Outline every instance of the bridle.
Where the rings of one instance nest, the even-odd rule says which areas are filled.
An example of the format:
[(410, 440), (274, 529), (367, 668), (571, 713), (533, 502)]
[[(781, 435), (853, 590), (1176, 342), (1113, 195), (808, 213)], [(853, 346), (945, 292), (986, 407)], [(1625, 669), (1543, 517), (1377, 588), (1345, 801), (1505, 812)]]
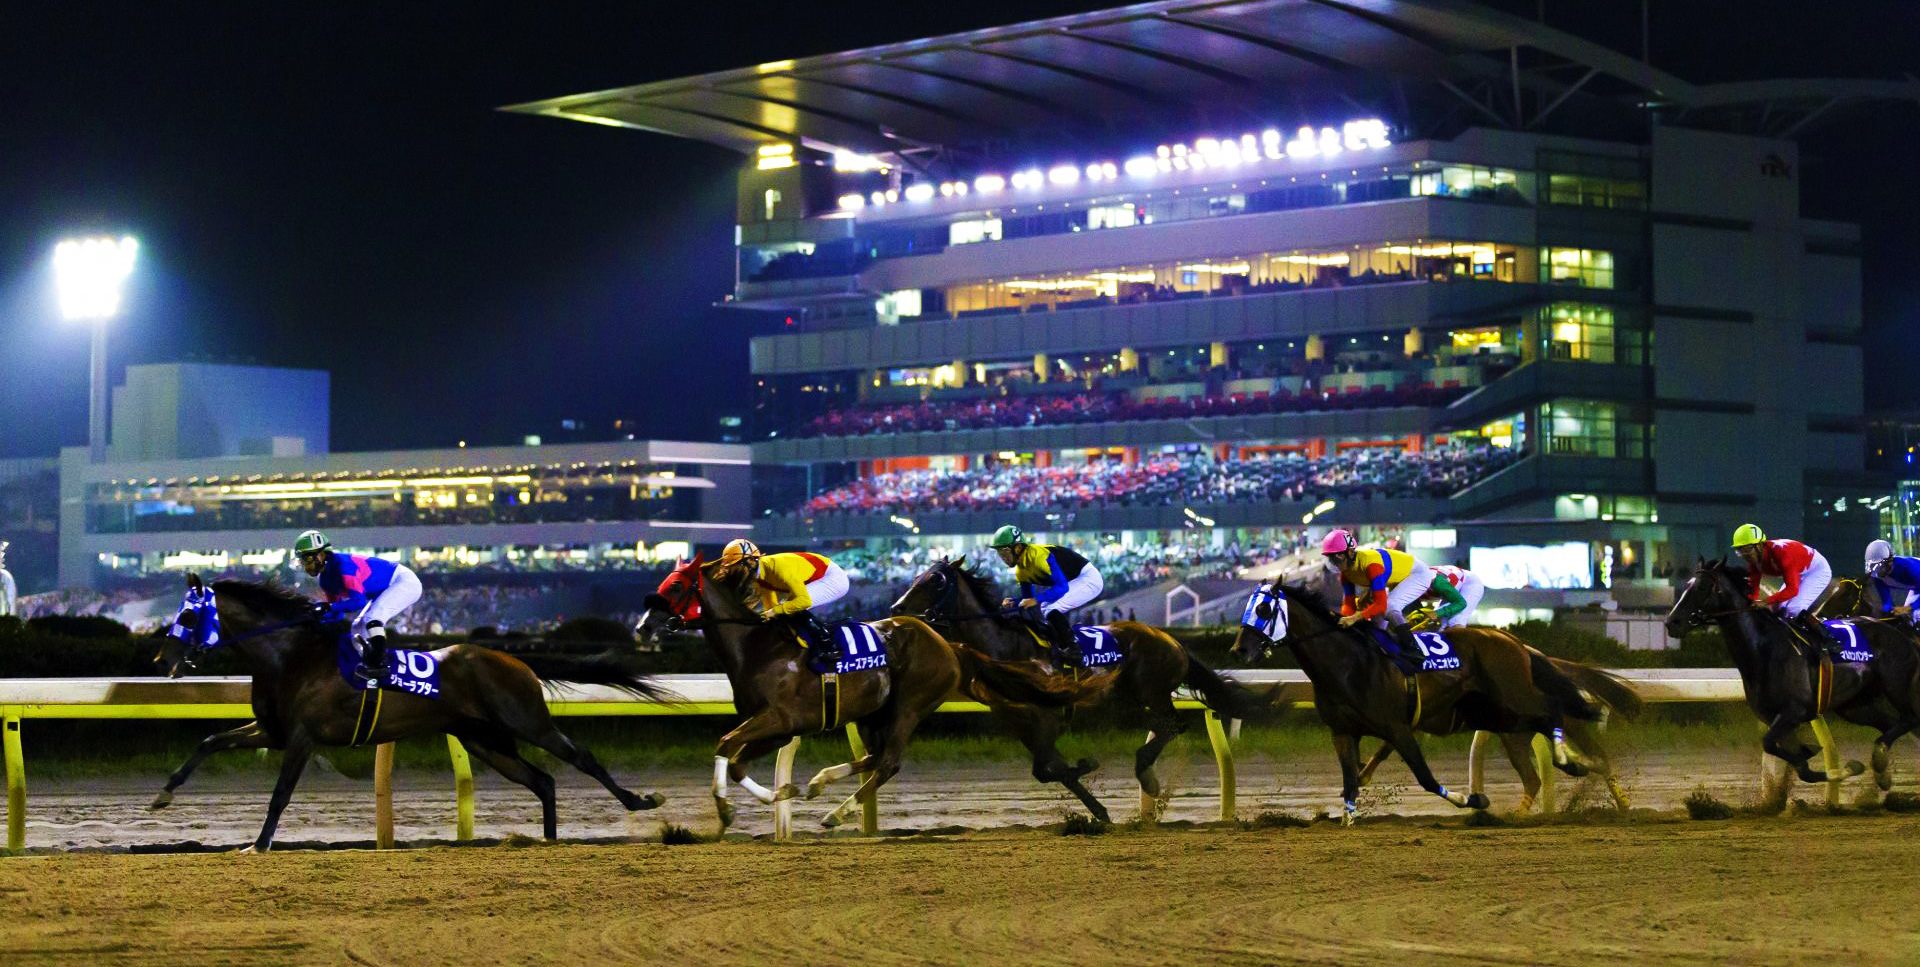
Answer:
[[(1762, 605), (1745, 604), (1734, 608), (1710, 611), (1696, 609), (1688, 611), (1682, 618), (1681, 626), (1689, 631), (1704, 627), (1722, 618), (1771, 610)], [(1703, 578), (1720, 579), (1726, 575), (1707, 569), (1702, 569), (1695, 572), (1693, 581), (1696, 582)], [(1716, 593), (1724, 593), (1725, 589), (1715, 584)], [(1682, 601), (1685, 601), (1685, 591), (1682, 591)]]
[(1001, 609), (971, 613), (948, 613), (957, 595), (960, 582), (958, 577), (950, 573), (949, 569), (956, 566), (950, 563), (937, 565), (930, 572), (938, 581), (938, 591), (934, 602), (918, 614), (902, 612), (902, 616), (918, 618), (932, 625), (944, 624), (949, 625), (965, 622), (995, 619), (1006, 619), (1015, 612), (1009, 609)]

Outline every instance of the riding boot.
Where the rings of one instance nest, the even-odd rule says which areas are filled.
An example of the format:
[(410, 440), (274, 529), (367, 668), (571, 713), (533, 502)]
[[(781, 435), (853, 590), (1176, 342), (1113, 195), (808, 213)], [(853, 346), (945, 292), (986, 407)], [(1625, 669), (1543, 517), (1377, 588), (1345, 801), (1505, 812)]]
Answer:
[(1046, 616), (1046, 625), (1052, 645), (1052, 656), (1055, 665), (1064, 668), (1079, 667), (1081, 657), (1068, 614), (1064, 611), (1055, 610)]
[(814, 664), (824, 672), (836, 671), (841, 656), (836, 636), (820, 619), (809, 611), (800, 612), (799, 620), (803, 622), (816, 653), (814, 657)]
[(386, 636), (383, 624), (377, 621), (368, 623), (366, 634), (358, 639), (361, 652), (361, 663), (355, 670), (355, 676), (366, 682), (378, 682), (385, 678), (387, 669)]
[(1389, 624), (1388, 634), (1398, 647), (1399, 653), (1393, 657), (1397, 665), (1407, 674), (1413, 674), (1419, 671), (1421, 664), (1421, 652), (1410, 625), (1406, 623)]
[(1795, 617), (1793, 621), (1809, 642), (1818, 649), (1811, 654), (1816, 658), (1823, 652), (1830, 656), (1836, 661), (1840, 660), (1840, 646), (1828, 630), (1811, 610), (1805, 610)]

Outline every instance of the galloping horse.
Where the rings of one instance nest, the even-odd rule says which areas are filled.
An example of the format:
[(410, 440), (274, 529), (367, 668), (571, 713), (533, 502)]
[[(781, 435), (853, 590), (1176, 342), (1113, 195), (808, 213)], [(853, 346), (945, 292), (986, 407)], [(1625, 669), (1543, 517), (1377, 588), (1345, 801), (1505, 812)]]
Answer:
[[(1145, 798), (1158, 801), (1162, 790), (1153, 766), (1166, 745), (1183, 731), (1171, 697), (1182, 684), (1196, 691), (1210, 708), (1228, 718), (1245, 718), (1264, 710), (1262, 699), (1219, 676), (1196, 659), (1163, 631), (1138, 622), (1124, 621), (1108, 625), (1123, 656), (1109, 692), (1143, 713), (1150, 732), (1135, 754), (1135, 773)], [(1001, 595), (990, 579), (973, 571), (962, 561), (939, 561), (918, 576), (892, 608), (893, 615), (920, 617), (952, 639), (961, 640), (997, 659), (1051, 661), (1050, 648), (1022, 623), (1000, 608)], [(987, 702), (1033, 755), (1032, 775), (1040, 782), (1061, 782), (1101, 821), (1108, 821), (1107, 809), (1081, 784), (1080, 777), (1098, 767), (1091, 758), (1069, 766), (1054, 745), (1065, 724), (1061, 713)]]
[(649, 641), (682, 628), (700, 628), (727, 674), (742, 722), (721, 738), (715, 752), (713, 794), (722, 830), (735, 818), (727, 783), (735, 781), (761, 802), (772, 803), (799, 795), (791, 785), (770, 791), (747, 776), (747, 764), (799, 736), (854, 723), (869, 753), (861, 759), (825, 768), (809, 782), (804, 798), (815, 799), (832, 780), (865, 773), (863, 785), (821, 821), (828, 827), (838, 826), (859, 800), (898, 773), (905, 748), (919, 723), (962, 685), (975, 682), (1016, 701), (1056, 707), (1070, 705), (1098, 692), (1105, 683), (1056, 681), (1038, 670), (996, 661), (949, 642), (917, 618), (895, 618), (872, 623), (887, 643), (888, 663), (885, 668), (840, 674), (832, 697), (822, 676), (804, 669), (807, 654), (784, 623), (765, 621), (747, 605), (742, 588), (712, 579), (709, 566), (698, 556), (677, 566), (649, 599), (636, 631)]
[[(1747, 571), (1722, 560), (1701, 560), (1666, 619), (1666, 630), (1672, 638), (1708, 624), (1715, 624), (1740, 674), (1749, 707), (1767, 728), (1761, 744), (1767, 753), (1791, 763), (1802, 782), (1823, 783), (1830, 778), (1808, 764), (1819, 747), (1800, 744), (1795, 732), (1829, 710), (1845, 720), (1879, 730), (1871, 754), (1876, 783), (1882, 791), (1890, 789), (1890, 744), (1920, 724), (1920, 652), (1911, 631), (1894, 622), (1856, 618), (1851, 624), (1875, 656), (1865, 663), (1833, 661), (1805, 654), (1784, 620), (1767, 607), (1749, 601)], [(1865, 769), (1859, 762), (1849, 762), (1847, 775), (1858, 775)]]
[[(556, 728), (546, 705), (542, 680), (609, 685), (641, 695), (670, 698), (669, 694), (613, 656), (509, 655), (476, 645), (453, 645), (429, 653), (438, 670), (439, 698), (427, 698), (399, 691), (362, 691), (348, 684), (338, 665), (338, 629), (317, 624), (313, 602), (292, 590), (232, 579), (212, 584), (212, 599), (182, 609), (159, 658), (175, 676), (194, 650), (228, 647), (239, 653), (251, 674), (254, 723), (207, 737), (169, 781), (152, 808), (165, 808), (175, 790), (208, 755), (230, 748), (270, 748), (284, 750), (282, 765), (263, 826), (250, 851), (269, 851), (279, 819), (315, 747), (378, 744), (421, 735), (449, 733), (502, 775), (532, 791), (541, 801), (544, 837), (557, 838), (555, 780), (520, 756), (517, 742), (529, 742), (597, 779), (631, 812), (655, 808), (664, 800), (658, 794), (638, 795), (620, 786), (595, 758)], [(196, 595), (206, 594), (196, 575), (189, 582)]]
[(1447, 789), (1434, 778), (1419, 745), (1415, 732), (1443, 735), (1470, 729), (1501, 733), (1543, 733), (1553, 736), (1554, 766), (1577, 778), (1589, 770), (1571, 752), (1562, 736), (1567, 716), (1594, 721), (1600, 711), (1582, 692), (1583, 687), (1617, 708), (1638, 708), (1638, 697), (1619, 679), (1583, 665), (1579, 682), (1505, 632), (1476, 626), (1447, 631), (1446, 642), (1460, 659), (1459, 668), (1406, 675), (1358, 630), (1345, 628), (1314, 591), (1275, 583), (1256, 592), (1233, 649), (1245, 661), (1259, 660), (1279, 642), (1288, 645), (1313, 684), (1316, 711), (1331, 730), (1343, 777), (1343, 824), (1352, 824), (1360, 775), (1359, 739), (1369, 735), (1385, 739), (1404, 760), (1424, 789), (1460, 807), (1484, 809), (1490, 804), (1482, 793), (1463, 794)]

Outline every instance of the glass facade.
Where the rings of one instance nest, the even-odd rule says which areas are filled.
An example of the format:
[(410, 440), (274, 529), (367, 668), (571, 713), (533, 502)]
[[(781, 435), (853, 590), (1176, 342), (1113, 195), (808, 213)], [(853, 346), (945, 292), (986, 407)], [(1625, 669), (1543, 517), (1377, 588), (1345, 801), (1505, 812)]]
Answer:
[(1638, 311), (1601, 304), (1554, 303), (1540, 308), (1538, 317), (1542, 358), (1553, 361), (1632, 365), (1648, 364), (1650, 335), (1641, 324)]
[(1597, 401), (1561, 400), (1542, 405), (1541, 414), (1547, 455), (1631, 459), (1644, 459), (1649, 457), (1652, 429), (1645, 413), (1630, 405)]

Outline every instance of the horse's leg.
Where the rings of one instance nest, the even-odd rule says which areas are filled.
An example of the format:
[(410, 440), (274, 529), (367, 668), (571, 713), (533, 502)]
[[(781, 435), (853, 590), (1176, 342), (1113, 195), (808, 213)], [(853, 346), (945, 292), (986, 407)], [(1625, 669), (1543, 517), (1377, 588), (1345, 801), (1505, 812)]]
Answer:
[(1469, 795), (1449, 790), (1434, 777), (1419, 745), (1417, 736), (1408, 727), (1402, 726), (1394, 729), (1388, 739), (1410, 768), (1416, 779), (1426, 791), (1441, 797), (1458, 807), (1484, 809), (1490, 804), (1484, 794), (1476, 793)]
[(269, 852), (279, 820), (312, 753), (312, 742), (303, 731), (296, 731), (289, 739), (285, 747), (281, 772), (271, 797), (265, 822), (250, 851), (260, 853)]
[(264, 749), (270, 747), (271, 739), (256, 720), (228, 731), (215, 733), (203, 739), (185, 762), (170, 775), (163, 789), (150, 804), (149, 809), (154, 810), (164, 809), (171, 804), (174, 790), (185, 783), (190, 776), (207, 758), (216, 753), (238, 748)]
[(1075, 764), (1068, 764), (1055, 745), (1064, 724), (1064, 715), (1054, 710), (1004, 706), (994, 711), (1029, 751), (1032, 757), (1032, 774), (1039, 783), (1058, 782), (1078, 799), (1096, 819), (1104, 823), (1112, 821), (1104, 805), (1083, 785), (1080, 777), (1096, 768), (1099, 764), (1090, 758), (1084, 758)]
[(1392, 746), (1384, 741), (1373, 755), (1360, 770), (1358, 781), (1361, 786), (1369, 784), (1378, 768), (1393, 754)]
[(748, 763), (782, 747), (792, 740), (784, 737), (757, 740), (744, 749), (729, 766), (729, 779), (738, 784), (757, 800), (766, 804), (796, 797), (799, 791), (789, 784), (778, 791), (769, 789), (752, 779), (747, 770)]
[[(1811, 719), (1795, 719), (1782, 712), (1771, 721), (1762, 738), (1763, 749), (1770, 754), (1785, 761), (1794, 768), (1801, 781), (1811, 784), (1820, 784), (1827, 782), (1827, 774), (1810, 768), (1809, 761), (1817, 749), (1798, 745), (1795, 734), (1798, 728)], [(1794, 746), (1789, 748), (1787, 742), (1795, 742)]]
[[(1532, 749), (1532, 733), (1499, 733), (1499, 738), (1510, 761), (1523, 784), (1524, 792), (1515, 807), (1516, 812), (1523, 814), (1531, 812), (1538, 799), (1542, 786), (1540, 775), (1535, 767)], [(1473, 789), (1472, 793), (1479, 793), (1483, 790)]]
[(1356, 800), (1360, 784), (1359, 775), (1358, 747), (1360, 735), (1335, 731), (1331, 735), (1342, 774), (1342, 796), (1343, 810), (1340, 821), (1343, 826), (1353, 826), (1357, 812)]
[(548, 840), (557, 840), (557, 808), (554, 778), (520, 756), (513, 737), (503, 730), (483, 729), (463, 729), (453, 733), (467, 749), (504, 777), (526, 788), (535, 794), (542, 807), (543, 837)]
[[(885, 713), (862, 722), (859, 726), (863, 740), (868, 742), (870, 748), (875, 748), (874, 761), (859, 789), (831, 813), (822, 819), (822, 825), (831, 828), (838, 825), (862, 799), (877, 792), (878, 788), (898, 773), (906, 746), (921, 719), (920, 712), (894, 705), (890, 717)], [(880, 741), (875, 747), (869, 737), (878, 737)]]
[(770, 708), (762, 710), (741, 723), (723, 737), (716, 746), (712, 792), (720, 827), (723, 832), (731, 825), (736, 813), (729, 796), (729, 780), (735, 763), (751, 761), (742, 754), (750, 748), (770, 739), (785, 739), (794, 734), (790, 726)]
[(1143, 796), (1156, 802), (1156, 807), (1162, 795), (1161, 786), (1153, 767), (1167, 744), (1184, 731), (1173, 703), (1170, 689), (1164, 692), (1154, 691), (1146, 695), (1143, 702), (1149, 723), (1147, 740), (1135, 751), (1135, 771)]
[(588, 750), (578, 746), (549, 722), (545, 731), (527, 738), (528, 741), (597, 780), (629, 811), (651, 810), (664, 803), (664, 797), (655, 791), (642, 796), (623, 788)]

